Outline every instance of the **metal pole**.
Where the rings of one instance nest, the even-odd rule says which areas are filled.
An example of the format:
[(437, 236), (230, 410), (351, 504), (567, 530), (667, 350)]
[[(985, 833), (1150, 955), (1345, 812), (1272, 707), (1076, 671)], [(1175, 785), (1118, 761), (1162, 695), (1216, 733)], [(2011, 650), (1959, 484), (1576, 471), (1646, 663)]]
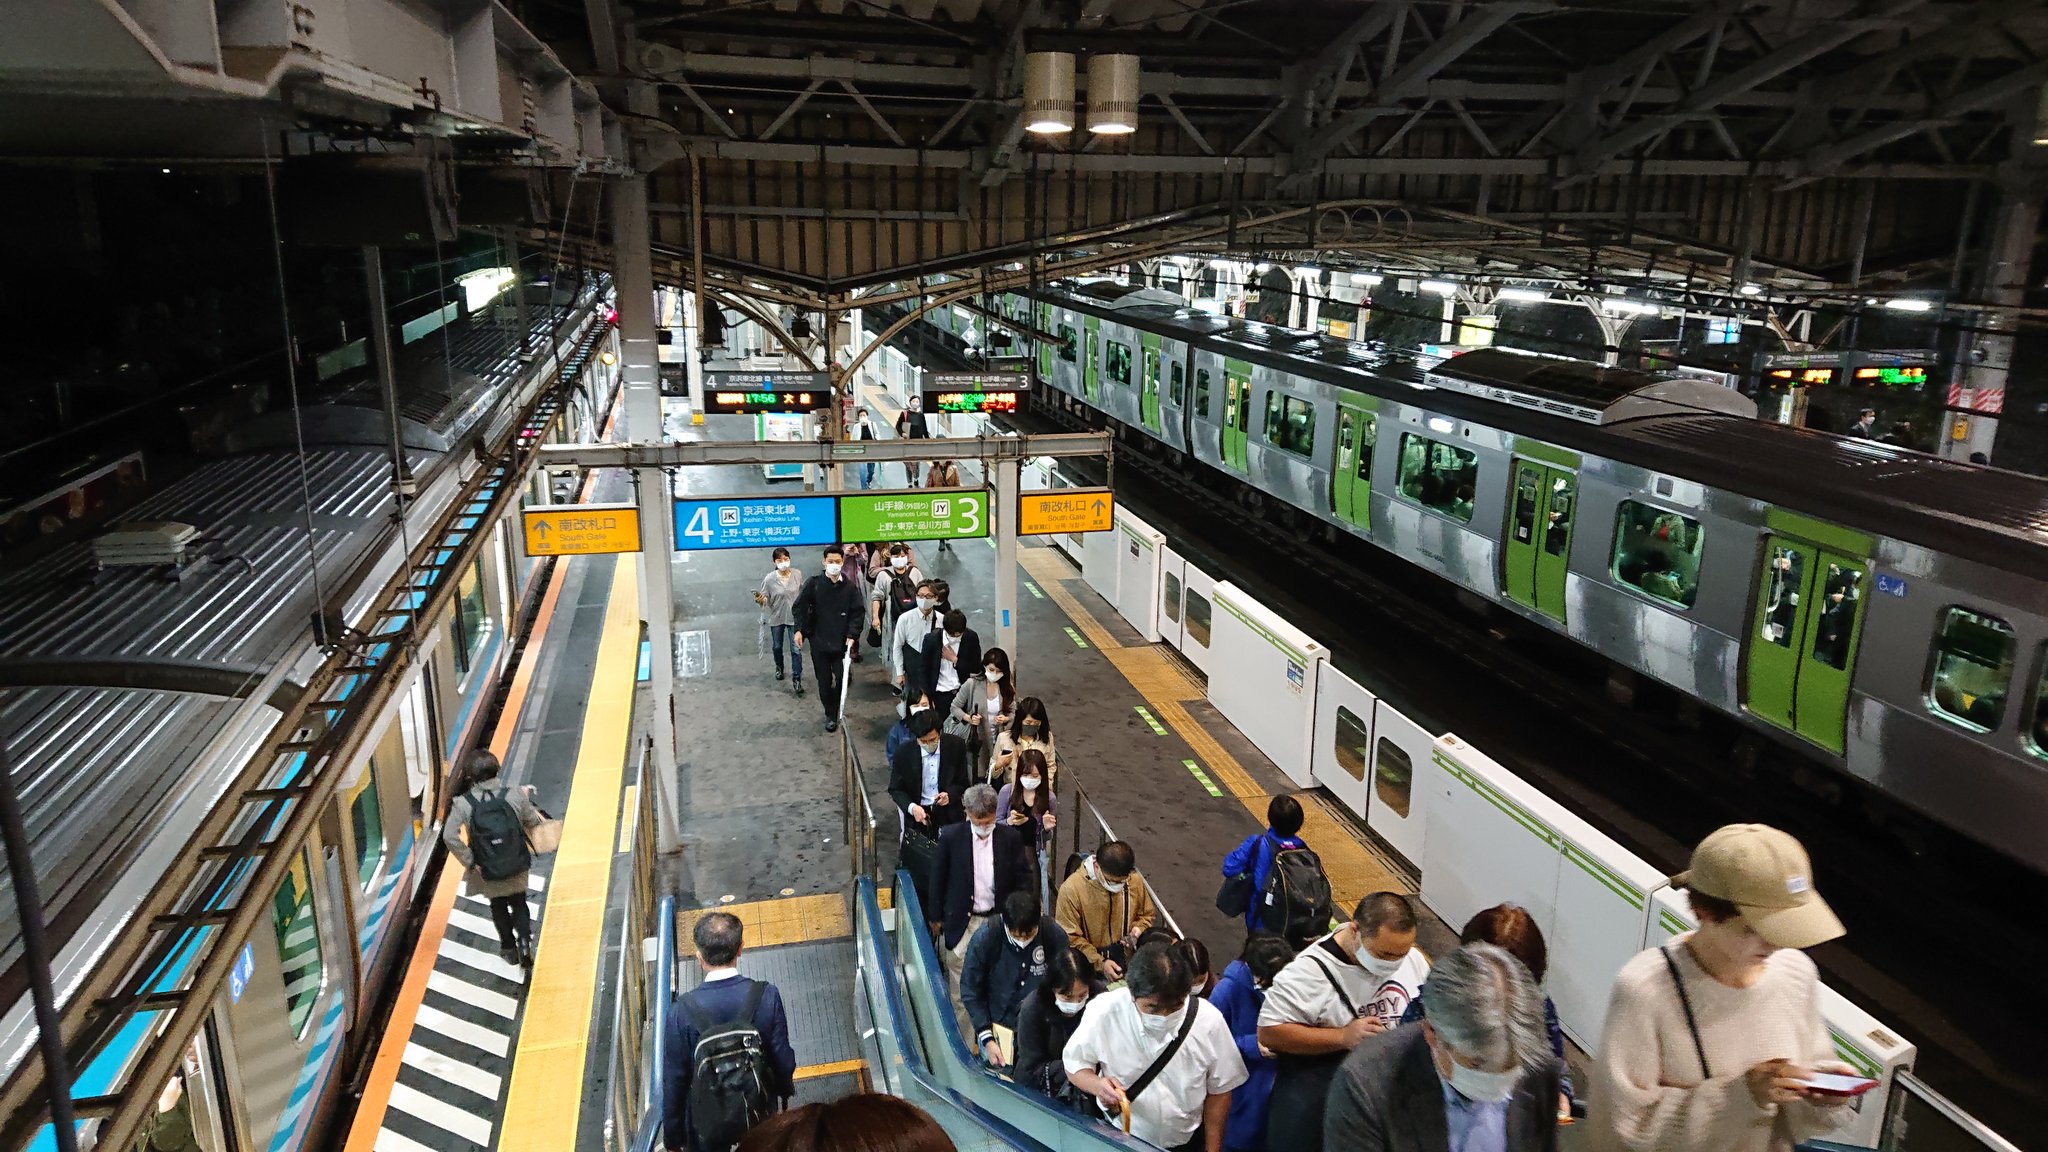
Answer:
[[(673, 607), (671, 523), (667, 473), (656, 465), (633, 469), (644, 546), (639, 558), (643, 617), (651, 644), (650, 685), (652, 700), (653, 773), (656, 783), (656, 839), (659, 851), (668, 852), (680, 847), (673, 684)], [(622, 181), (613, 197), (612, 227), (626, 432), (635, 442), (658, 443), (664, 439), (660, 405), (657, 337), (655, 331), (646, 177), (637, 175)]]
[(520, 354), (524, 356), (530, 352), (532, 342), (528, 300), (517, 228), (506, 228), (503, 234), (509, 265), (514, 276), (507, 289), (512, 293), (518, 334), (518, 346)]
[(45, 1066), (46, 1091), (57, 1152), (77, 1152), (78, 1146), (72, 1095), (73, 1083), (54, 997), (44, 911), (12, 771), (11, 757), (5, 745), (0, 743), (0, 836), (4, 836), (6, 857), (22, 930), (24, 961), (30, 981), (40, 1050)]
[(993, 462), (995, 492), (990, 515), (996, 530), (995, 605), (998, 614), (997, 643), (1010, 655), (1013, 670), (1021, 664), (1017, 643), (1017, 512), (1020, 482), (1020, 462), (1015, 456), (1009, 456)]
[(385, 287), (381, 270), (381, 251), (377, 245), (365, 245), (363, 249), (364, 279), (370, 314), (369, 349), (378, 380), (393, 465), (393, 487), (403, 508), (403, 501), (415, 495), (416, 487), (406, 458), (399, 411)]
[(702, 208), (701, 158), (694, 151), (689, 158), (690, 170), (692, 278), (695, 314), (691, 319), (691, 327), (698, 334), (691, 342), (690, 366), (688, 371), (689, 393), (693, 425), (702, 425), (704, 421), (704, 401), (702, 368), (697, 351), (702, 342), (701, 328), (704, 310), (712, 306), (706, 296), (703, 252), (705, 239)]

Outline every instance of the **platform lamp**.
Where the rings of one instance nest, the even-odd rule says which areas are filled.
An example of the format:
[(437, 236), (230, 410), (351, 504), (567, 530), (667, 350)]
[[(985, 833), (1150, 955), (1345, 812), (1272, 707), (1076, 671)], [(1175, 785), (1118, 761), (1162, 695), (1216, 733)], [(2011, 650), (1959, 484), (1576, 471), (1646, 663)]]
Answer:
[(1050, 135), (1071, 132), (1075, 123), (1075, 61), (1072, 53), (1044, 51), (1029, 53), (1025, 59), (1025, 129), (1033, 134)]
[(1088, 128), (1091, 133), (1107, 135), (1123, 135), (1136, 132), (1139, 96), (1139, 57), (1127, 54), (1098, 54), (1090, 57), (1088, 63)]

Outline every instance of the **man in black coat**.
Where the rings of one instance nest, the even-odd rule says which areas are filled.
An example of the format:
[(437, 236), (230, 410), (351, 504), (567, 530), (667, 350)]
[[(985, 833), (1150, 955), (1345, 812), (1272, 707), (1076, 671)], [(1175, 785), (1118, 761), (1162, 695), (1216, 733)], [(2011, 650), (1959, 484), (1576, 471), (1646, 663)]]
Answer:
[(918, 671), (911, 681), (931, 694), (933, 707), (941, 716), (950, 715), (953, 699), (966, 681), (983, 673), (983, 654), (978, 635), (967, 626), (965, 612), (952, 608), (942, 616), (942, 627), (931, 631), (924, 639)]
[(998, 917), (1010, 893), (1035, 882), (1030, 851), (1019, 828), (996, 824), (997, 794), (984, 782), (968, 786), (960, 804), (966, 820), (947, 826), (940, 834), (925, 913), (944, 948), (943, 958), (957, 985), (967, 945), (977, 929)]
[(936, 707), (913, 715), (907, 723), (915, 740), (899, 747), (890, 764), (889, 794), (903, 813), (904, 828), (921, 832), (928, 837), (936, 836), (942, 827), (961, 820), (961, 799), (969, 784), (969, 757), (964, 739), (942, 733), (942, 715)]
[(824, 573), (810, 578), (801, 590), (792, 609), (796, 645), (801, 648), (809, 636), (820, 701), (825, 711), (827, 732), (837, 731), (843, 683), (843, 661), (857, 644), (866, 621), (865, 605), (856, 587), (841, 574), (845, 555), (837, 544), (824, 549)]

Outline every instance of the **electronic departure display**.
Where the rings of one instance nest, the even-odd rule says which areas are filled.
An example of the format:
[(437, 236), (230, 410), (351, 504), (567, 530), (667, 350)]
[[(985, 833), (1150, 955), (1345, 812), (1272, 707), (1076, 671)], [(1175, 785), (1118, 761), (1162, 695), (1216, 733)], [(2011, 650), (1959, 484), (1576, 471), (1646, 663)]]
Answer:
[(705, 374), (705, 411), (712, 414), (801, 414), (831, 406), (830, 374), (824, 372), (786, 371), (708, 370)]
[(1917, 387), (1927, 383), (1927, 367), (1922, 365), (1910, 366), (1890, 366), (1857, 368), (1856, 377), (1861, 380), (1874, 380), (1880, 384), (1890, 386)]
[(965, 391), (925, 392), (923, 406), (924, 412), (946, 414), (975, 413), (1011, 413), (1019, 410), (1023, 394), (1015, 389), (998, 391)]

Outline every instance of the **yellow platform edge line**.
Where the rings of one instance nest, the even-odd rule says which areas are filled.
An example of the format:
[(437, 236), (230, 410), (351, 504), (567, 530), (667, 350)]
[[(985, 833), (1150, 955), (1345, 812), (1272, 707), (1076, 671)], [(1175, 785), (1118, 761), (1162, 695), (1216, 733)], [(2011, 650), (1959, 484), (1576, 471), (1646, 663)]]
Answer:
[(607, 840), (615, 831), (630, 732), (639, 627), (637, 564), (623, 559), (615, 565), (564, 821), (561, 846), (556, 854), (505, 1103), (499, 1126), (498, 1152), (552, 1152), (576, 1147), (580, 1109), (562, 1106), (563, 1092), (579, 1093), (584, 1080), (606, 902), (609, 892), (613, 854)]
[[(1058, 581), (1071, 575), (1071, 563), (1058, 556), (1032, 556), (1024, 565), (1050, 598), (1085, 632), (1113, 667), (1150, 706), (1161, 723), (1183, 740), (1208, 772), (1263, 827), (1270, 796), (1212, 734), (1182, 706), (1182, 701), (1205, 697), (1199, 690), (1183, 698), (1177, 679), (1193, 690), (1196, 684), (1155, 648), (1118, 648), (1097, 621)], [(1305, 817), (1303, 835), (1322, 859), (1340, 913), (1352, 908), (1363, 896), (1376, 891), (1413, 891), (1413, 887), (1322, 807), (1313, 791), (1294, 792), (1302, 800)], [(1104, 633), (1104, 641), (1097, 641), (1091, 627)], [(1157, 665), (1141, 657), (1151, 653)]]

